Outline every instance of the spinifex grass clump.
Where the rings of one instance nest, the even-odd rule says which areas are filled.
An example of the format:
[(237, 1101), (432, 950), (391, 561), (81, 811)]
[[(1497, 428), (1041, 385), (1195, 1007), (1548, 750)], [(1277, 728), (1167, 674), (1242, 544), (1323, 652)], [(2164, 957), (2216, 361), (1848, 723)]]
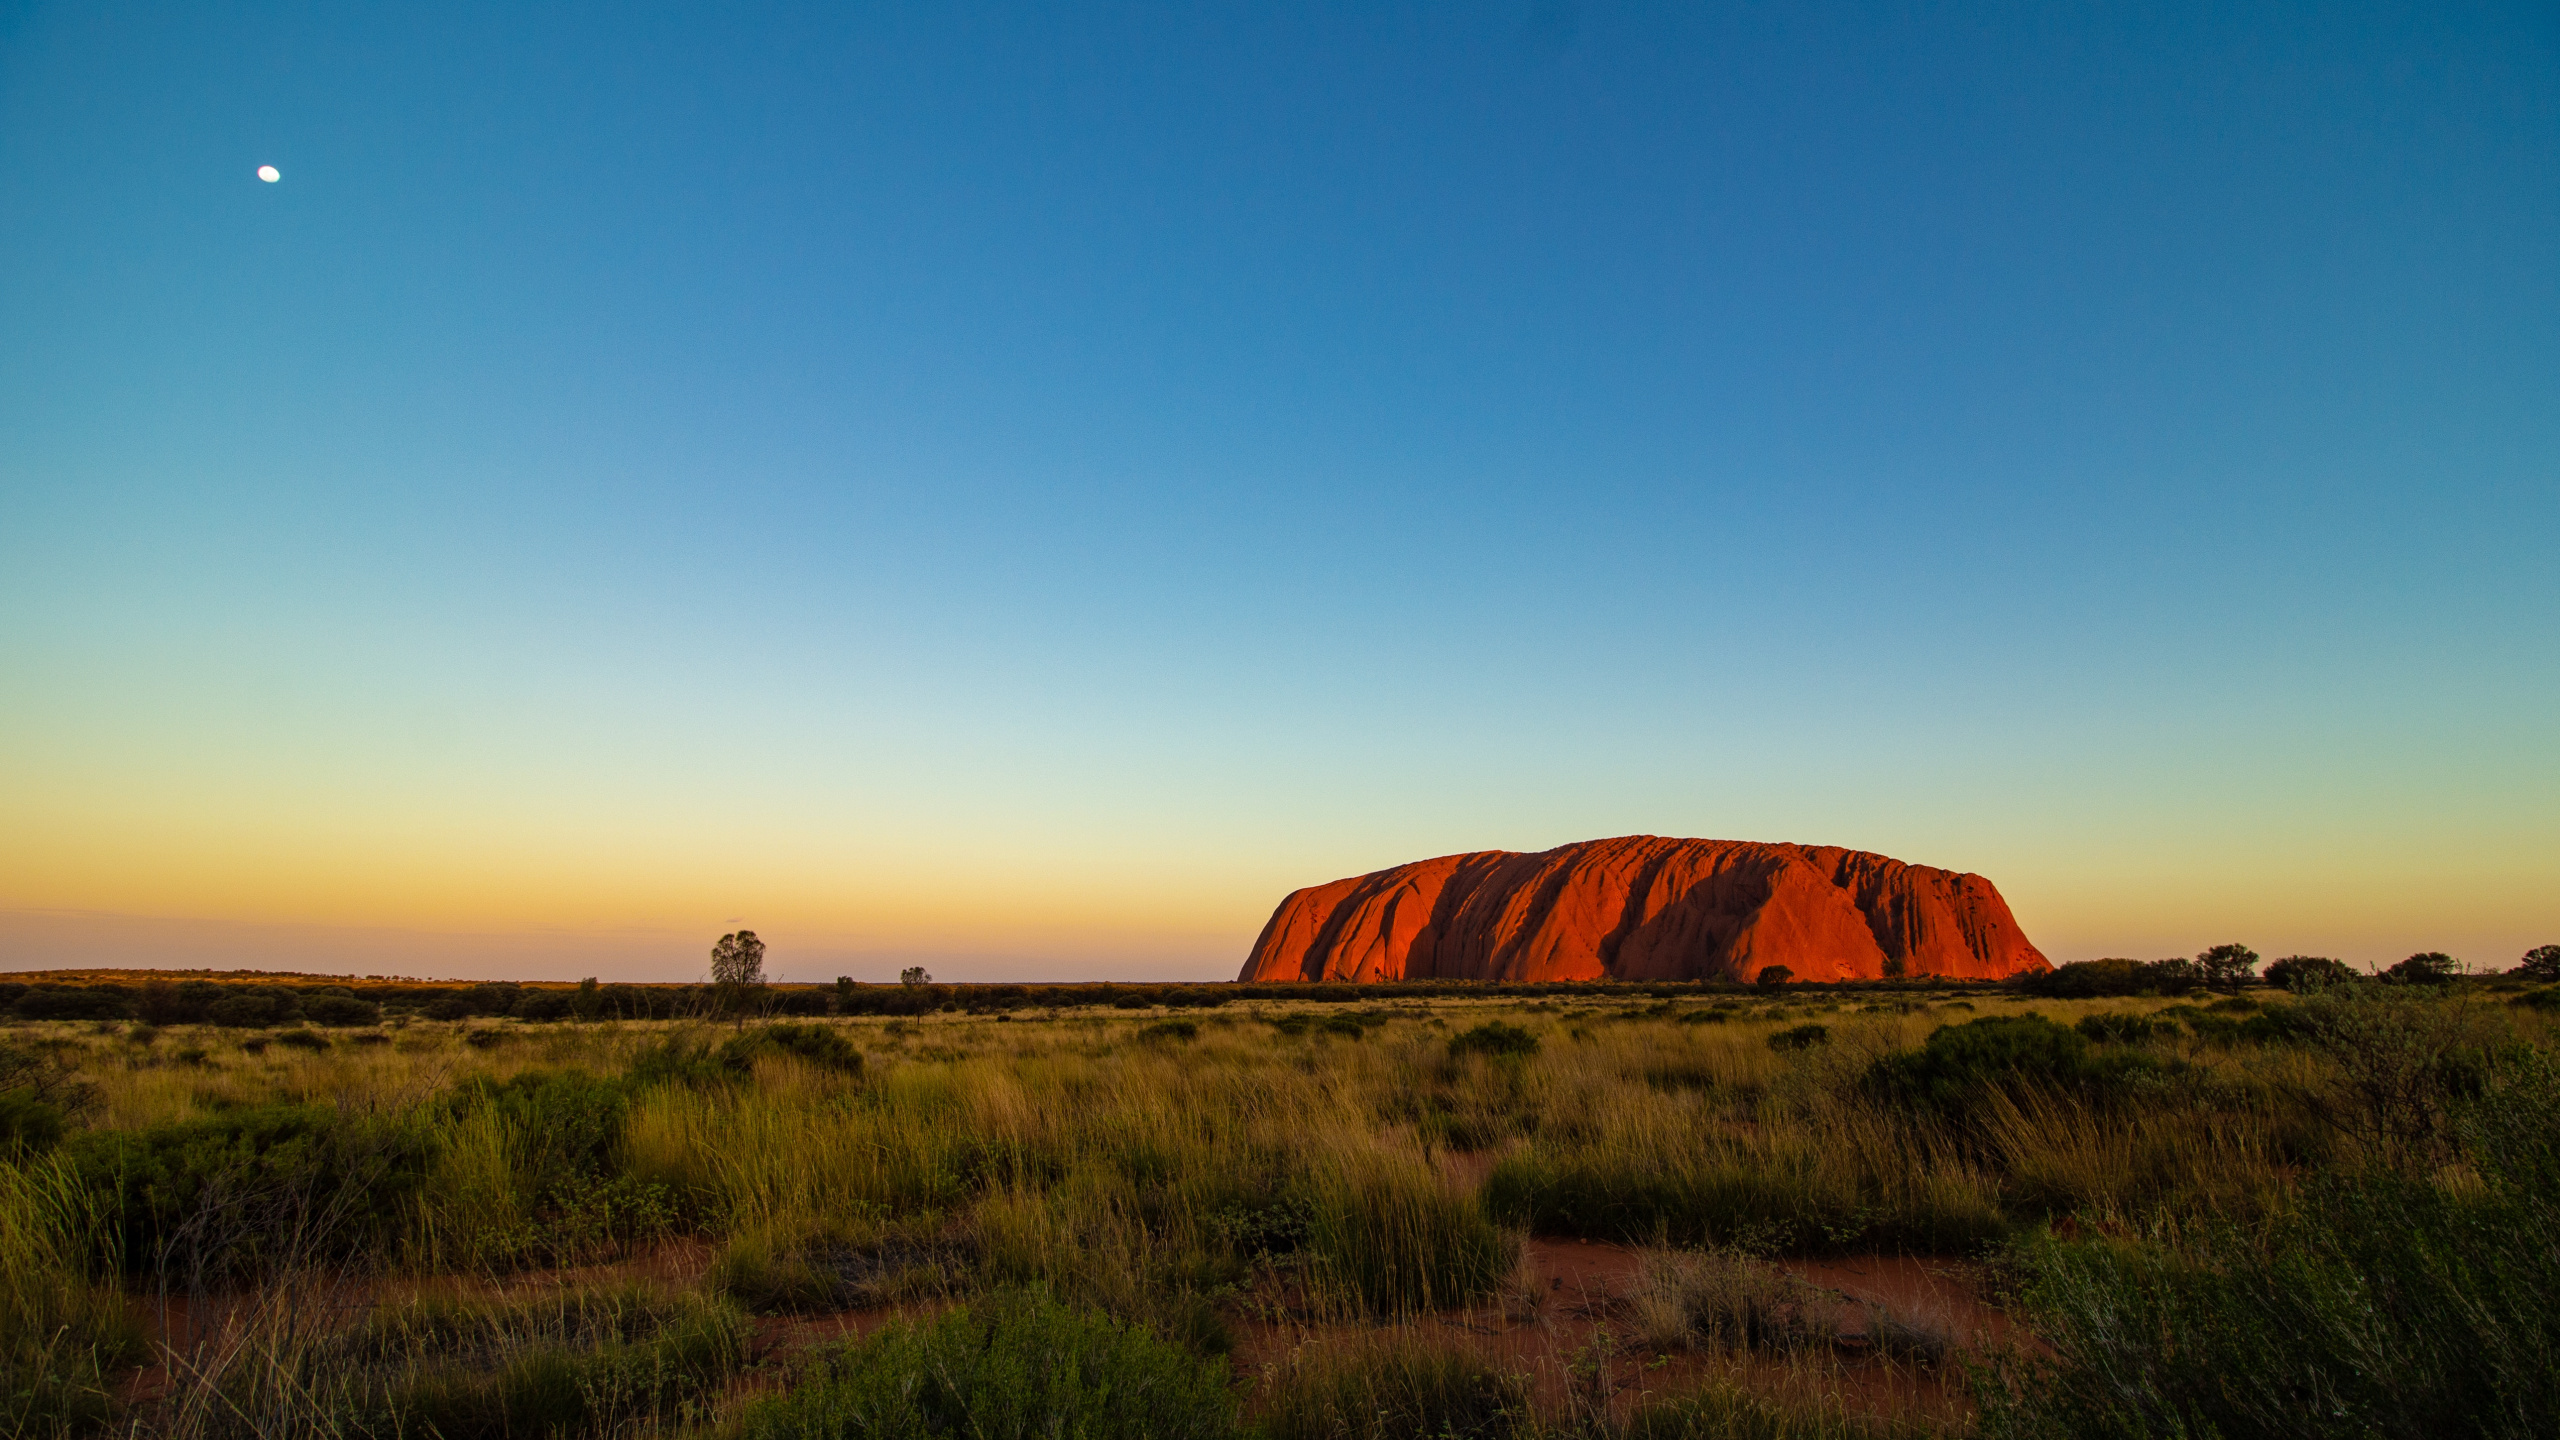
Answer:
[(2019, 1252), (2026, 1319), (2053, 1350), (2050, 1360), (2021, 1359), (1980, 1386), (1991, 1438), (2216, 1435), (2233, 1440), (2318, 1434), (2427, 1437), (2546, 1436), (2560, 1407), (2560, 1314), (2549, 1298), (2560, 1293), (2560, 1074), (2539, 1054), (2510, 1058), (2508, 1073), (2461, 1116), (2470, 1174), (2382, 1169), (2318, 1179), (2268, 1225), (2252, 1229), (2216, 1222), (2164, 1226), (2144, 1241), (2038, 1241)]
[(516, 1436), (584, 1437), (637, 1432), (703, 1406), (744, 1364), (749, 1330), (737, 1311), (692, 1296), (628, 1288), (604, 1291), (571, 1291), (532, 1301), (492, 1304), (431, 1298), (377, 1309), (353, 1326), (330, 1327), (325, 1305), (271, 1303), (189, 1365), (201, 1383), (155, 1418), (162, 1430), (208, 1440), (278, 1436), (438, 1437), (442, 1440), (503, 1440)]
[(1169, 1437), (1221, 1440), (1238, 1434), (1236, 1408), (1223, 1361), (1200, 1359), (1146, 1331), (1033, 1294), (991, 1298), (924, 1324), (899, 1323), (820, 1362), (816, 1375), (787, 1394), (751, 1403), (733, 1427), (738, 1440), (838, 1440), (842, 1437), (949, 1437), (953, 1440), (1036, 1440), (1064, 1435), (1086, 1440), (1160, 1440)]
[(626, 1084), (577, 1070), (524, 1072), (502, 1082), (479, 1077), (463, 1083), (443, 1101), (439, 1151), (413, 1226), (414, 1260), (425, 1266), (466, 1269), (505, 1268), (586, 1258), (665, 1234), (677, 1223), (674, 1198), (666, 1188), (626, 1172), (625, 1135), (631, 1104)]
[(1362, 1314), (1393, 1315), (1463, 1304), (1493, 1289), (1517, 1267), (1518, 1240), (1495, 1226), (1472, 1199), (1452, 1192), (1435, 1170), (1417, 1157), (1373, 1148), (1340, 1151), (1320, 1171), (1306, 1249), (1314, 1256), (1319, 1296)]
[(141, 1337), (112, 1281), (120, 1266), (112, 1245), (115, 1232), (94, 1213), (95, 1197), (68, 1166), (52, 1160), (35, 1160), (23, 1166), (0, 1163), (0, 1434), (34, 1436), (79, 1432), (106, 1422), (117, 1370), (142, 1355)]
[(1622, 1427), (1611, 1427), (1611, 1440), (1929, 1440), (1949, 1433), (1946, 1427), (1924, 1421), (1904, 1421), (1847, 1411), (1836, 1396), (1809, 1404), (1780, 1405), (1730, 1384), (1720, 1384), (1683, 1397), (1652, 1402), (1635, 1409)]
[(1526, 1381), (1458, 1343), (1396, 1329), (1363, 1341), (1311, 1347), (1297, 1352), (1273, 1378), (1262, 1407), (1261, 1433), (1268, 1440), (1500, 1440), (1537, 1433)]
[(1521, 1027), (1497, 1021), (1478, 1025), (1451, 1039), (1447, 1048), (1452, 1056), (1479, 1054), (1494, 1057), (1524, 1058), (1536, 1054), (1540, 1043), (1536, 1036)]
[(1816, 1314), (1812, 1288), (1769, 1265), (1732, 1250), (1652, 1251), (1645, 1256), (1630, 1304), (1630, 1318), (1639, 1337), (1655, 1349), (1790, 1349), (1811, 1344), (1828, 1344), (1834, 1329)]

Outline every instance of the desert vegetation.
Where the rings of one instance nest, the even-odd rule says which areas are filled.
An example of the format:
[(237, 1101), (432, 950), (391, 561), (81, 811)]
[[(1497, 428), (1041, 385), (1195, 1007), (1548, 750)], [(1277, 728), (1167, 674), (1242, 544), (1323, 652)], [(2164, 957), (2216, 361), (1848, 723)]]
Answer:
[(2296, 964), (2268, 987), (2234, 954), (2175, 970), (2123, 962), (2019, 985), (1180, 987), (757, 986), (743, 964), (714, 987), (442, 987), (391, 982), (53, 977), (14, 991), (0, 1055), (0, 1430), (27, 1435), (1624, 1437), (2543, 1434), (2559, 1408), (2560, 1106), (2547, 975), (2343, 977)]

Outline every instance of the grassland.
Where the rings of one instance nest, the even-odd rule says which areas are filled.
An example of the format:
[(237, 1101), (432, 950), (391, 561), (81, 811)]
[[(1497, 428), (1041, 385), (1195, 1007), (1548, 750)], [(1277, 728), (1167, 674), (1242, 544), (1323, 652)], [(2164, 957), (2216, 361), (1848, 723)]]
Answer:
[(2548, 1433), (2560, 1287), (2560, 1095), (2538, 994), (2468, 985), (2050, 1001), (1986, 990), (1647, 995), (1593, 987), (1547, 999), (1446, 990), (1321, 1005), (1270, 995), (1210, 1007), (1012, 1008), (706, 1021), (424, 1018), (424, 1006), (338, 1029), (53, 1020), (7, 1026), (0, 1109), (0, 1423), (30, 1435), (833, 1435), (1706, 1436)]

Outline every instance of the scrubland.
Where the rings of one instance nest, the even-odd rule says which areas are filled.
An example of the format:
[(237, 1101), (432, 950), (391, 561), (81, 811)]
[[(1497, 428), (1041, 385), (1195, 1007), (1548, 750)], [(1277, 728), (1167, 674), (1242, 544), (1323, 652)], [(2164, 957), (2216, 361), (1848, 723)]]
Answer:
[(1230, 1005), (1211, 1011), (530, 1023), (411, 1020), (332, 1034), (51, 1022), (0, 1029), (0, 1419), (17, 1433), (213, 1436), (1590, 1436), (2522, 1435), (2547, 1433), (2560, 1399), (2560, 1096), (2543, 993), (2466, 984), (2089, 1001), (1855, 992)]

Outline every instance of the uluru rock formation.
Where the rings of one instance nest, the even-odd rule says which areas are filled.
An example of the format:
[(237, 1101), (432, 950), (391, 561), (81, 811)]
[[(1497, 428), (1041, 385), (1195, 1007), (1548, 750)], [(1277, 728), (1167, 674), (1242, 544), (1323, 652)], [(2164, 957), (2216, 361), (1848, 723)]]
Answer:
[(1536, 853), (1486, 851), (1439, 857), (1296, 891), (1279, 904), (1238, 977), (1244, 981), (1472, 979), (1509, 981), (1755, 979), (1764, 967), (1785, 966), (1799, 980), (1875, 979), (1889, 976), (1991, 978), (2052, 967), (2021, 931), (1997, 889), (1987, 879), (1837, 847), (1635, 836), (1575, 843)]

